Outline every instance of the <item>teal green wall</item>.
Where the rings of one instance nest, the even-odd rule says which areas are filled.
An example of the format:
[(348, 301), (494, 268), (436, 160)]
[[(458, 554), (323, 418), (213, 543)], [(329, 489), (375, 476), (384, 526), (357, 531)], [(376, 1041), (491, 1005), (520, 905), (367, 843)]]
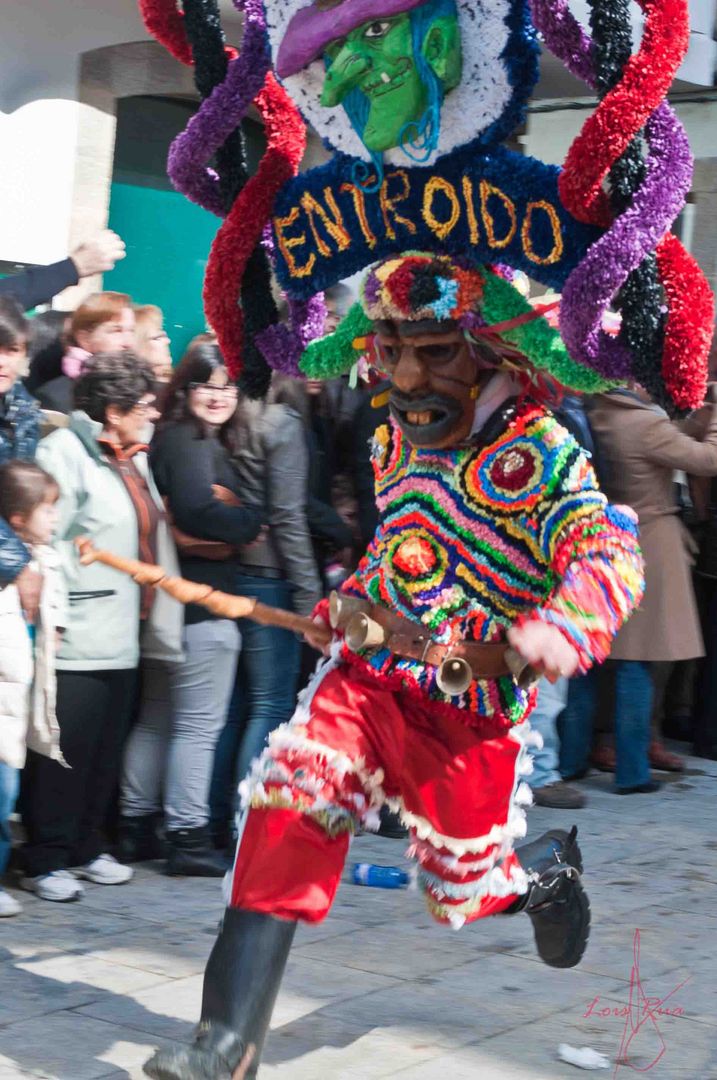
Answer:
[[(173, 190), (166, 174), (167, 155), (172, 141), (184, 129), (197, 108), (196, 102), (171, 98), (136, 96), (118, 101), (117, 129), (108, 225), (125, 240), (128, 255), (104, 280), (104, 288), (128, 293), (137, 304), (155, 303), (163, 310), (175, 362), (180, 359), (189, 340), (206, 329), (202, 300), (203, 277), (211, 244), (221, 223), (218, 218), (199, 208)], [(254, 172), (265, 147), (263, 127), (255, 121), (248, 120), (243, 123), (249, 172)]]
[(176, 192), (125, 183), (113, 182), (111, 192), (109, 224), (126, 242), (128, 256), (103, 278), (105, 289), (129, 293), (137, 304), (157, 304), (164, 311), (166, 328), (171, 339), (174, 361), (178, 361), (191, 337), (206, 330), (202, 301), (202, 286), (207, 257), (220, 221)]
[(166, 173), (167, 156), (172, 141), (186, 126), (196, 109), (195, 102), (159, 97), (137, 96), (118, 101), (117, 127), (108, 225), (125, 240), (128, 255), (104, 279), (104, 288), (128, 293), (137, 304), (156, 303), (163, 311), (175, 362), (179, 360), (189, 340), (206, 329), (202, 300), (202, 282), (211, 243), (220, 225), (219, 219), (194, 205), (172, 189)]

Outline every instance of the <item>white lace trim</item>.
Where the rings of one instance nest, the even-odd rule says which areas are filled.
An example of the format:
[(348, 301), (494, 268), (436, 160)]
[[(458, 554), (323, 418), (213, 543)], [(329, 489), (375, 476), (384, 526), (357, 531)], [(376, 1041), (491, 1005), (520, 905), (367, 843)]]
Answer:
[(427, 841), (416, 840), (410, 846), (406, 854), (408, 858), (414, 858), (420, 866), (424, 865), (424, 858), (441, 867), (448, 873), (460, 876), (466, 876), (486, 870), (490, 870), (512, 850), (512, 841), (506, 841), (502, 844), (497, 846), (490, 855), (482, 859), (467, 861), (461, 861), (458, 857), (439, 852)]
[(494, 868), (475, 881), (463, 884), (447, 882), (435, 875), (420, 870), (418, 876), (419, 886), (429, 891), (436, 899), (467, 900), (477, 900), (487, 896), (503, 897), (514, 894), (523, 894), (528, 891), (529, 879), (520, 866), (512, 866), (507, 875), (502, 865)]

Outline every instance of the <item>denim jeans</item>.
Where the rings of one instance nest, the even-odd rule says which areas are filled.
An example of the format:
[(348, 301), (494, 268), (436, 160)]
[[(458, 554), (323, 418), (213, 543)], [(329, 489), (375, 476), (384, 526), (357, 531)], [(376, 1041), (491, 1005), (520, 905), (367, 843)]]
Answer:
[[(654, 692), (650, 664), (638, 661), (614, 661), (615, 679), (615, 718), (616, 786), (620, 788), (636, 786), (650, 781), (648, 749), (650, 743), (652, 706)], [(598, 672), (593, 669), (586, 675), (570, 681), (567, 705), (563, 718), (561, 735), (560, 770), (563, 777), (571, 777), (584, 771), (588, 765), (597, 701)]]
[(543, 677), (538, 686), (538, 697), (536, 707), (530, 715), (529, 720), (532, 729), (541, 735), (543, 742), (542, 749), (532, 749), (533, 773), (527, 778), (531, 788), (537, 789), (561, 780), (558, 769), (559, 747), (559, 740), (557, 728), (557, 720), (565, 708), (566, 704), (568, 685), (568, 679), (559, 679), (557, 683), (553, 684)]
[(11, 838), (9, 824), (9, 819), (14, 810), (19, 788), (20, 771), (0, 761), (0, 876), (4, 873), (8, 863), (11, 849)]
[[(224, 728), (217, 744), (209, 799), (211, 824), (216, 829), (221, 829), (233, 818), (236, 808), (236, 795), (238, 784), (248, 772), (252, 761), (262, 752), (271, 731), (291, 718), (295, 708), (300, 659), (300, 643), (295, 634), (286, 630), (257, 624), (247, 620), (239, 620), (242, 642), (235, 687)], [(291, 589), (288, 582), (240, 574), (236, 580), (236, 593), (255, 597), (263, 604), (290, 610)]]
[(204, 828), (208, 821), (208, 792), (217, 741), (226, 721), (227, 710), (234, 685), (241, 638), (236, 622), (225, 619), (208, 619), (185, 626), (183, 637), (185, 656), (183, 662), (167, 664), (160, 661), (146, 661), (143, 668), (140, 715), (126, 745), (121, 788), (121, 811), (127, 817), (148, 815), (163, 810), (168, 830)]

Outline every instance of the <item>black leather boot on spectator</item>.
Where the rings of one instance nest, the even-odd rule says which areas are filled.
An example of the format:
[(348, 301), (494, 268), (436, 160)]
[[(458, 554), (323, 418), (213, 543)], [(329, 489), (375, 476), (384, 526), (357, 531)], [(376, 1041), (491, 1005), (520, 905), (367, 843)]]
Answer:
[(221, 930), (209, 960), (205, 975), (201, 1019), (194, 1044), (190, 1047), (158, 1051), (144, 1067), (145, 1073), (156, 1080), (230, 1080), (250, 1047), (254, 1047), (254, 1055), (247, 1073), (247, 1080), (255, 1078), (275, 1002), (296, 928), (296, 922), (280, 920), (268, 915), (227, 908)]
[(531, 917), (538, 952), (542, 960), (550, 966), (561, 968), (573, 967), (580, 961), (586, 949), (590, 928), (590, 904), (580, 880), (583, 867), (581, 852), (576, 840), (578, 829), (574, 827), (569, 833), (559, 830), (550, 831), (531, 843), (516, 848), (516, 854), (524, 871), (534, 878), (527, 892), (508, 910), (508, 914), (524, 911)]
[(222, 852), (229, 857), (233, 857), (236, 848), (237, 838), (236, 828), (233, 821), (223, 826), (214, 824), (210, 825), (210, 831), (212, 843), (215, 849)]
[(117, 858), (124, 864), (167, 858), (167, 844), (159, 834), (162, 818), (160, 813), (132, 817), (120, 816), (118, 823), (117, 850)]
[(232, 864), (224, 852), (215, 851), (208, 827), (199, 827), (194, 829), (168, 830), (166, 836), (169, 850), (167, 858), (166, 873), (173, 876), (223, 877)]

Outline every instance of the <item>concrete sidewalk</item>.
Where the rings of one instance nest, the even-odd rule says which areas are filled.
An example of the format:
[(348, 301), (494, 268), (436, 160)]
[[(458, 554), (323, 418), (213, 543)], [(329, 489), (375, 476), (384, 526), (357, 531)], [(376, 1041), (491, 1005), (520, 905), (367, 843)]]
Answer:
[[(260, 1076), (270, 1080), (370, 1080), (387, 1076), (411, 1080), (552, 1080), (583, 1075), (556, 1057), (559, 1042), (592, 1047), (609, 1056), (613, 1075), (626, 1078), (637, 1068), (657, 1080), (715, 1080), (717, 1073), (717, 763), (692, 760), (689, 772), (655, 795), (620, 798), (610, 793), (606, 776), (586, 781), (590, 807), (573, 813), (536, 809), (529, 812), (529, 835), (578, 822), (593, 913), (593, 933), (587, 955), (578, 970), (555, 971), (538, 962), (527, 917), (496, 918), (456, 933), (432, 924), (417, 893), (361, 889), (345, 880), (330, 918), (321, 927), (300, 929), (276, 1013)], [(0, 923), (0, 1080), (29, 1076), (73, 1080), (142, 1076), (140, 1066), (155, 1046), (188, 1040), (199, 1013), (202, 973), (221, 911), (220, 882), (164, 878), (159, 865), (144, 864), (130, 885), (116, 888), (89, 886), (83, 902), (59, 906), (19, 893), (26, 914)], [(402, 843), (363, 836), (354, 841), (350, 860), (401, 864)], [(640, 986), (633, 977), (634, 1028), (624, 1034), (629, 1065), (615, 1066), (623, 1037), (638, 928)], [(642, 996), (664, 1002), (660, 1012), (646, 1010)]]

